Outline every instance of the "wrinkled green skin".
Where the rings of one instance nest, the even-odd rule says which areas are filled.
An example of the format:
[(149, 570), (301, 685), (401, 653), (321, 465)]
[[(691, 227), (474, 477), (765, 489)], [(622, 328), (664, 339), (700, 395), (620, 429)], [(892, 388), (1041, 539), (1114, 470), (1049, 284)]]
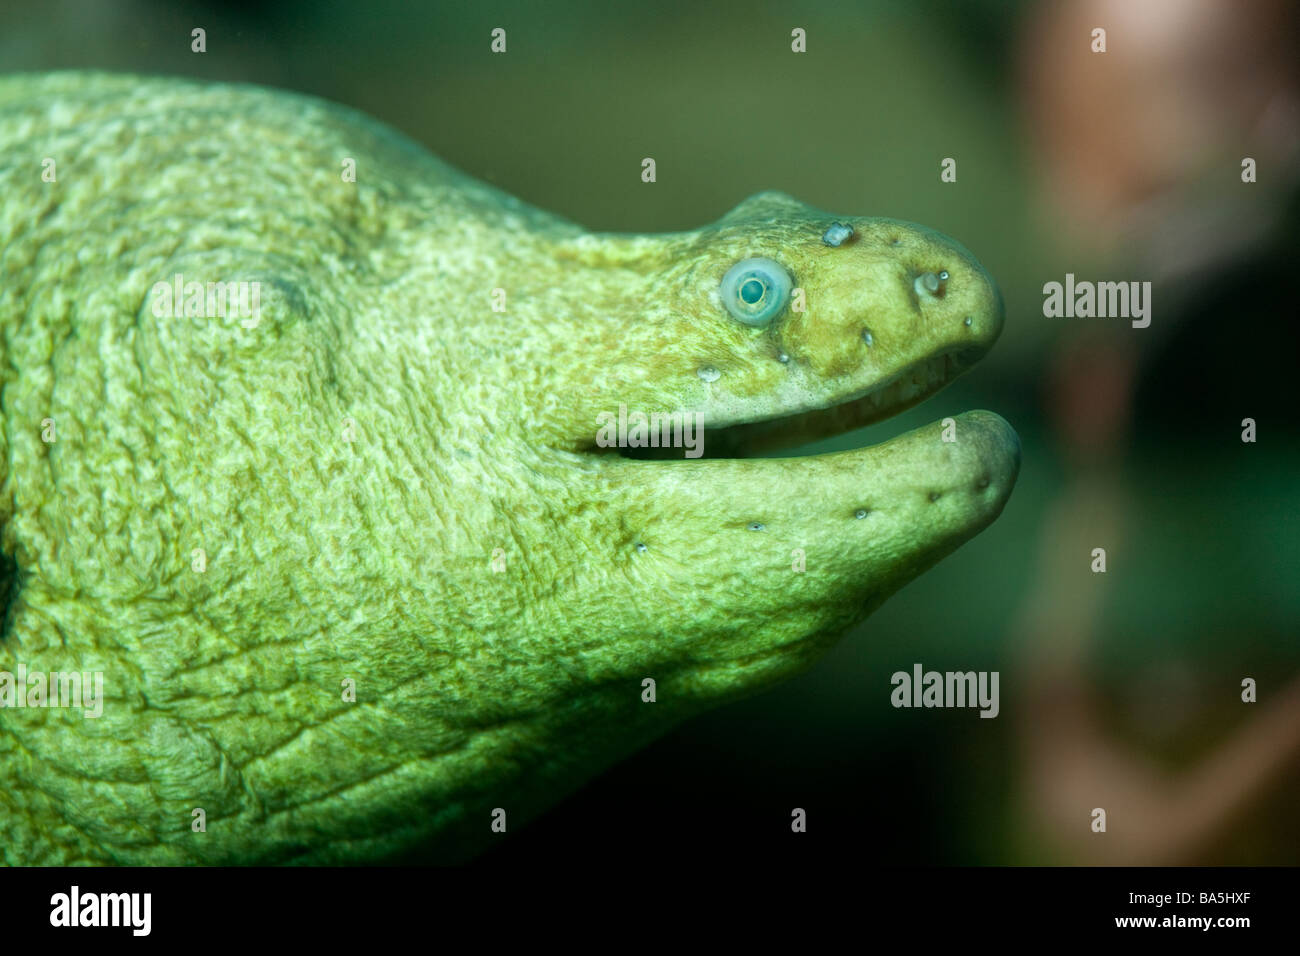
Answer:
[[(760, 194), (711, 226), (672, 235), (594, 235), (463, 176), (373, 120), (322, 102), (261, 89), (88, 73), (0, 78), (0, 280), (3, 550), (19, 570), (0, 650), (0, 670), (104, 671), (106, 706), (99, 720), (65, 709), (0, 709), (0, 850), (6, 863), (322, 863), (392, 859), (401, 854), (460, 860), (503, 838), (489, 829), (492, 808), (505, 808), (511, 831), (618, 758), (697, 711), (795, 674), (889, 595), (994, 520), (1012, 488), (1020, 454), (1014, 432), (990, 412), (957, 417), (957, 442), (943, 443), (938, 422), (873, 448), (799, 459), (640, 461), (592, 448), (600, 410), (703, 411), (709, 427), (837, 404), (938, 350), (961, 345), (970, 361), (998, 336), (1003, 310), (991, 281), (965, 250), (933, 231), (888, 220), (848, 218), (858, 237), (837, 249), (819, 240), (831, 217), (780, 194)], [(732, 320), (717, 297), (723, 272), (751, 254), (779, 259), (806, 292), (808, 308), (758, 330)], [(262, 323), (250, 332), (232, 318), (154, 318), (150, 287), (180, 272), (188, 279), (261, 281)], [(942, 301), (916, 296), (914, 275), (945, 268), (953, 276)], [(57, 183), (41, 182), (43, 158), (56, 159)], [(356, 159), (357, 183), (341, 179), (345, 157)], [(490, 309), (496, 287), (508, 293), (505, 313)], [(194, 807), (206, 811), (206, 833), (191, 828)]]

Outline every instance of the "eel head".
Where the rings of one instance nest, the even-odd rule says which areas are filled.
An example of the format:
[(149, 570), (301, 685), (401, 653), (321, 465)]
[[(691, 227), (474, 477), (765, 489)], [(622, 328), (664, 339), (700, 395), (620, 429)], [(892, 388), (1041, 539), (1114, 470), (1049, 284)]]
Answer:
[[(577, 317), (546, 342), (546, 354), (594, 370), (551, 403), (554, 414), (533, 426), (548, 435), (586, 506), (609, 516), (599, 546), (614, 574), (591, 588), (601, 607), (619, 606), (625, 632), (614, 643), (650, 677), (666, 676), (667, 695), (710, 700), (752, 690), (807, 666), (834, 639), (895, 591), (991, 523), (1007, 501), (1019, 467), (1019, 439), (1000, 416), (979, 410), (944, 419), (876, 446), (793, 458), (784, 449), (882, 420), (932, 395), (982, 357), (1000, 334), (1005, 312), (996, 285), (974, 257), (953, 240), (924, 227), (888, 219), (831, 217), (778, 192), (751, 197), (710, 228), (662, 237), (585, 236), (560, 242), (558, 254), (602, 276), (562, 311)], [(703, 426), (693, 449), (677, 438), (675, 416)], [(610, 336), (609, 313), (625, 316)], [(610, 620), (591, 621), (608, 634)]]

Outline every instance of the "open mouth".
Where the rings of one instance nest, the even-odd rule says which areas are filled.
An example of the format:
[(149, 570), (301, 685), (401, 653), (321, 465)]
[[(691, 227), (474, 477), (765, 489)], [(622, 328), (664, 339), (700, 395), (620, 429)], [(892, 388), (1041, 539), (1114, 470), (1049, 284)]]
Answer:
[[(887, 419), (929, 398), (975, 364), (987, 351), (982, 348), (963, 347), (948, 349), (921, 360), (845, 399), (824, 408), (771, 417), (709, 430), (706, 419), (702, 459), (738, 459), (767, 456), (815, 441), (840, 435)], [(623, 457), (641, 460), (661, 460), (683, 458), (682, 448), (670, 447), (618, 448)]]

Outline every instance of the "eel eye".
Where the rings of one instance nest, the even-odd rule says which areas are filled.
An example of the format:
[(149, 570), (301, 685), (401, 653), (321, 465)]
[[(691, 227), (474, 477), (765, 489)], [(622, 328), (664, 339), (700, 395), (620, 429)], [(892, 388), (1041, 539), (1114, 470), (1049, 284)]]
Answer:
[(790, 275), (779, 263), (767, 258), (748, 258), (736, 263), (725, 275), (721, 284), (721, 298), (728, 312), (741, 323), (756, 327), (768, 324), (784, 309), (789, 299), (792, 286)]

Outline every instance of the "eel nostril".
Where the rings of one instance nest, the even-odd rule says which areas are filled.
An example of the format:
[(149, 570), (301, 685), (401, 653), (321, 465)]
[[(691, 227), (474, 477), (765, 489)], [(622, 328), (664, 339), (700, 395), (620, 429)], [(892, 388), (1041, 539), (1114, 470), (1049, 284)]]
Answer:
[(938, 276), (933, 273), (924, 273), (917, 276), (914, 282), (914, 289), (919, 294), (932, 294), (938, 291), (939, 285), (939, 281)]
[(943, 297), (946, 292), (946, 285), (949, 275), (945, 270), (938, 273), (927, 272), (917, 275), (913, 283), (913, 289), (918, 296)]

